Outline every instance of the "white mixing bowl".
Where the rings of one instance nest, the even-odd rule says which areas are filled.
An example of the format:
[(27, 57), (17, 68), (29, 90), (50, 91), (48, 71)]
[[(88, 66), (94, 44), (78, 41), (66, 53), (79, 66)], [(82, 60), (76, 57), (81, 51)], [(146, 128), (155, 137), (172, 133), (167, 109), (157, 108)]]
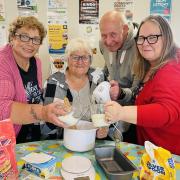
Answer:
[(92, 122), (91, 122), (80, 120), (76, 125), (76, 129), (65, 128), (64, 131), (64, 137), (63, 142), (65, 147), (70, 150), (73, 151), (81, 152), (88, 151), (94, 148), (95, 144), (96, 135), (96, 131), (97, 129), (93, 126)]
[(63, 122), (68, 126), (73, 126), (77, 124), (75, 123), (77, 123), (79, 119), (74, 117), (73, 116), (73, 112), (68, 113), (67, 115), (63, 116), (59, 116), (59, 120)]

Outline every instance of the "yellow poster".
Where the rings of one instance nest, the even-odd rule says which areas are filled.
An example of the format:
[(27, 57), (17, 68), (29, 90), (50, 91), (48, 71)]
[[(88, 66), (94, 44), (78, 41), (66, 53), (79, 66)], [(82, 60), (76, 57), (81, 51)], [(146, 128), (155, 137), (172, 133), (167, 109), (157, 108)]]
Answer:
[(59, 53), (64, 53), (67, 43), (68, 36), (67, 33), (67, 25), (50, 24), (49, 26), (48, 24), (48, 38), (49, 48), (49, 52), (50, 54)]
[(0, 21), (5, 21), (5, 4), (4, 0), (0, 0)]

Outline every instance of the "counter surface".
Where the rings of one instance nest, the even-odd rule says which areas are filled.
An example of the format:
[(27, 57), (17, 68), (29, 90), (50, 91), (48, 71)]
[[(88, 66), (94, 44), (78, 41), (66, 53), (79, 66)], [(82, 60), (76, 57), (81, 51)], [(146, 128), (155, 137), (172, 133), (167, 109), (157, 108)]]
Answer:
[[(44, 141), (40, 141), (27, 143), (17, 144), (16, 147), (16, 157), (17, 161), (18, 169), (20, 172), (20, 176), (22, 173), (21, 169), (24, 163), (24, 161), (20, 158), (32, 152), (47, 152), (56, 156), (57, 157), (56, 170), (54, 176), (49, 179), (51, 179), (56, 180), (54, 179), (60, 180), (62, 179), (60, 171), (61, 165), (62, 160), (66, 158), (71, 156), (76, 155), (84, 156), (91, 160), (96, 171), (96, 176), (95, 180), (105, 180), (107, 179), (102, 169), (100, 168), (95, 159), (94, 152), (93, 150), (91, 151), (86, 152), (82, 153), (74, 152), (67, 150), (63, 145), (63, 141), (61, 140), (48, 140)], [(139, 167), (140, 165), (140, 160), (142, 155), (145, 151), (143, 146), (141, 146), (124, 142), (120, 142), (119, 146), (121, 150), (128, 158), (128, 159), (132, 161), (135, 166)], [(180, 156), (173, 155), (176, 165), (176, 179), (180, 179)], [(98, 140), (100, 141), (96, 141), (96, 146), (103, 145), (114, 145), (114, 141), (110, 141)], [(133, 179), (138, 179), (138, 172), (133, 173)], [(20, 177), (20, 179), (24, 179), (22, 178)]]

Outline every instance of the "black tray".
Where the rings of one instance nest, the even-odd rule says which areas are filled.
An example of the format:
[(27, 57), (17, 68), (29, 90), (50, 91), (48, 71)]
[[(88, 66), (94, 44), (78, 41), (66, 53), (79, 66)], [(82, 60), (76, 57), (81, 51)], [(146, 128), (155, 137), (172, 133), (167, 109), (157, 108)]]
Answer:
[(137, 170), (137, 168), (120, 150), (113, 146), (104, 146), (102, 147), (96, 147), (95, 150), (95, 156), (96, 160), (100, 166), (104, 171), (109, 180), (129, 180), (132, 178), (133, 172)]

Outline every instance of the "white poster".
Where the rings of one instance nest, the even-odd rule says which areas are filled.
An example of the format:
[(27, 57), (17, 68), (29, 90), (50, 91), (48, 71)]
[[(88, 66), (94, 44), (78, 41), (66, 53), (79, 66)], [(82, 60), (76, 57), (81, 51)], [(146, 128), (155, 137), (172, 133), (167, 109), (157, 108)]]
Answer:
[(65, 72), (67, 65), (67, 63), (65, 59), (64, 55), (52, 54), (50, 56), (50, 61), (51, 71), (50, 73), (52, 74), (59, 71), (61, 72)]
[(7, 37), (6, 39), (7, 35), (6, 33), (6, 29), (5, 25), (1, 24), (0, 27), (0, 46), (2, 46), (6, 44), (7, 42)]
[(17, 0), (17, 3), (19, 16), (33, 16), (37, 17), (37, 0)]
[(128, 21), (133, 21), (134, 4), (134, 0), (117, 0), (115, 1), (114, 2), (114, 9), (122, 13), (123, 15), (124, 13), (124, 15)]
[(67, 26), (67, 9), (58, 9), (60, 10), (56, 10), (52, 11), (52, 10), (47, 12), (48, 20), (48, 24), (66, 24)]
[(97, 48), (98, 50), (99, 42), (99, 38), (97, 36), (99, 33), (99, 25), (97, 24), (79, 24), (79, 37), (81, 37), (85, 39), (87, 39), (91, 46), (93, 50), (93, 53), (96, 54)]
[(67, 0), (48, 0), (48, 10), (52, 9), (56, 9), (65, 8), (66, 10), (67, 6)]
[(54, 24), (67, 25), (67, 1), (65, 0), (48, 0), (48, 10), (47, 14), (48, 24)]

